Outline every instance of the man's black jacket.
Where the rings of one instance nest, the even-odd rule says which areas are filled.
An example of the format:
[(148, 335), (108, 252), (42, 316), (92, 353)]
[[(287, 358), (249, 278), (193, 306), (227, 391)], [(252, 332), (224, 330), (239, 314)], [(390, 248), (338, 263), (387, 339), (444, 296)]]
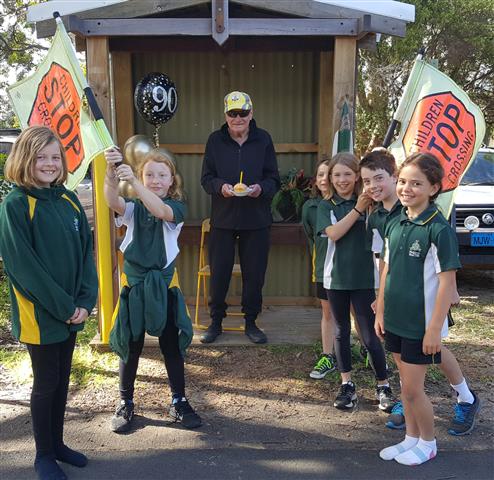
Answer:
[[(247, 139), (241, 146), (229, 136), (227, 123), (210, 135), (206, 147), (202, 170), (201, 184), (206, 192), (211, 195), (211, 225), (216, 228), (233, 229), (256, 229), (268, 227), (272, 222), (272, 218), (270, 206), (273, 196), (280, 189), (280, 180), (273, 142), (269, 134), (264, 130), (257, 127), (255, 121), (251, 120), (249, 126), (249, 134)], [(244, 197), (224, 198), (220, 191), (224, 183), (234, 185), (239, 182), (241, 170), (243, 173), (243, 181), (246, 185), (259, 184), (263, 190), (258, 198)]]

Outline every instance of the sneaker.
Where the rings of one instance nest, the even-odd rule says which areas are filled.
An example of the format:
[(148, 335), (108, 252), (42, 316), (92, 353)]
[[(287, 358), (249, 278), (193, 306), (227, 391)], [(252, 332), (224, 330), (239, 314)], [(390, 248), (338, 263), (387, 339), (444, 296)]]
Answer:
[(391, 412), (385, 425), (390, 429), (403, 430), (406, 426), (403, 405), (401, 401), (397, 401), (393, 406)]
[(471, 392), (474, 397), (474, 402), (471, 404), (462, 402), (455, 404), (455, 415), (448, 430), (449, 435), (459, 436), (469, 434), (475, 426), (476, 417), (481, 407), (481, 402), (477, 395), (472, 390)]
[(314, 379), (322, 379), (329, 373), (335, 370), (336, 366), (336, 363), (334, 358), (331, 354), (327, 355), (323, 354), (319, 359), (310, 373), (310, 377)]
[(396, 402), (391, 389), (389, 386), (380, 386), (378, 385), (376, 389), (376, 398), (379, 402), (379, 409), (387, 413), (391, 413), (392, 409)]
[(355, 389), (355, 386), (353, 382), (347, 382), (349, 383), (341, 384), (340, 391), (334, 402), (334, 406), (339, 409), (343, 410), (347, 410), (351, 409), (356, 405), (357, 401), (357, 397)]
[(116, 433), (121, 433), (126, 432), (130, 430), (132, 421), (134, 416), (134, 403), (130, 400), (121, 400), (119, 405), (116, 410), (116, 411), (111, 420), (111, 430)]
[(267, 343), (267, 338), (263, 331), (260, 329), (254, 324), (250, 324), (245, 326), (245, 334), (249, 339), (252, 342), (256, 344), (262, 344)]
[(220, 323), (220, 325), (213, 323), (207, 328), (207, 329), (200, 339), (200, 342), (205, 344), (212, 343), (215, 341), (218, 336), (222, 334), (222, 328)]
[(185, 428), (190, 429), (196, 428), (202, 425), (202, 421), (200, 417), (193, 409), (189, 403), (187, 399), (183, 398), (183, 399), (171, 404), (169, 412), (170, 416), (177, 422), (180, 422)]

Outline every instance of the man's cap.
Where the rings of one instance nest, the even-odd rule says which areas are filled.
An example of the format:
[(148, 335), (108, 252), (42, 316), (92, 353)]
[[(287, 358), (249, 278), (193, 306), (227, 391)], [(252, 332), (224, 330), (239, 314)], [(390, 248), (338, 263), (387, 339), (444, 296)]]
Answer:
[(225, 96), (224, 101), (224, 111), (225, 113), (232, 110), (252, 110), (252, 102), (249, 95), (243, 92), (237, 91), (233, 91)]

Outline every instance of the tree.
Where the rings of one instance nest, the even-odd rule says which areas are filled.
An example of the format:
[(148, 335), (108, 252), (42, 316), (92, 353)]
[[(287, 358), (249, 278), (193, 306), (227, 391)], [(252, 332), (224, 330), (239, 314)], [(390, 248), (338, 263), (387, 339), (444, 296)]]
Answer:
[[(32, 71), (40, 60), (40, 54), (49, 48), (45, 42), (36, 40), (33, 26), (27, 24), (26, 16), (29, 5), (40, 2), (22, 0), (2, 0), (0, 8), (0, 90), (3, 99), (6, 87), (14, 82), (23, 78)], [(9, 101), (1, 101), (0, 106), (0, 126), (14, 126), (16, 121)]]
[(414, 24), (408, 24), (406, 38), (383, 37), (377, 46), (377, 51), (361, 51), (358, 86), (356, 147), (360, 154), (381, 144), (402, 92), (418, 50), (423, 45), (426, 49), (425, 58), (437, 60), (439, 69), (454, 80), (482, 110), (486, 119), (488, 135), (492, 133), (494, 126), (494, 37), (494, 0), (410, 0), (416, 7), (416, 18)]

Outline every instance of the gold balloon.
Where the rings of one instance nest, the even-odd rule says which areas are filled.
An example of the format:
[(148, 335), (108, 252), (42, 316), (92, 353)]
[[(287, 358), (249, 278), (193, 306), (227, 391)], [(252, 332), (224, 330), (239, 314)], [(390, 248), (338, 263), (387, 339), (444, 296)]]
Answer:
[(130, 183), (126, 181), (120, 181), (118, 187), (119, 195), (125, 198), (131, 199), (136, 198), (137, 198), (137, 195), (134, 189)]
[(146, 154), (150, 151), (154, 149), (154, 145), (151, 139), (144, 135), (140, 135), (131, 136), (125, 143), (123, 149), (123, 155), (126, 163), (130, 165), (134, 171), (137, 171), (141, 162)]

